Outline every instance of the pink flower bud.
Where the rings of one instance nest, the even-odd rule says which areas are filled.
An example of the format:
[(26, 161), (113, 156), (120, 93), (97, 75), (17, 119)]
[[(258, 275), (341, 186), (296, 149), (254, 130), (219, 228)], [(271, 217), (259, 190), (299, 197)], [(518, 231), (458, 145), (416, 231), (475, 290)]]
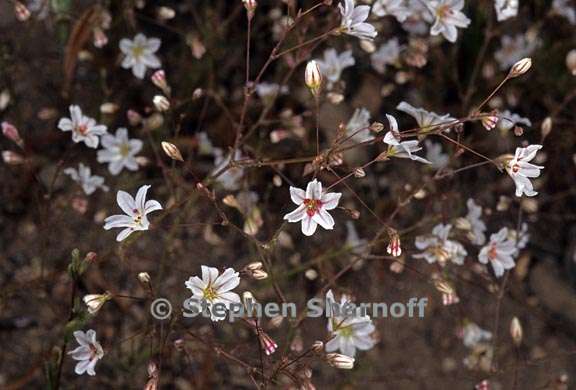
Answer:
[(262, 348), (267, 356), (269, 356), (275, 352), (277, 350), (278, 346), (270, 336), (265, 333), (261, 331), (260, 331), (258, 335), (259, 335), (259, 340)]
[(1, 123), (2, 131), (3, 135), (8, 139), (12, 141), (22, 148), (23, 148), (24, 144), (23, 140), (20, 136), (18, 129), (13, 125), (6, 121)]
[(102, 29), (98, 27), (94, 29), (93, 34), (93, 43), (96, 48), (101, 48), (107, 45), (108, 41), (108, 38)]
[(167, 83), (165, 74), (164, 70), (160, 69), (153, 73), (152, 77), (151, 75), (151, 80), (153, 84), (159, 88), (167, 95), (170, 93), (170, 89)]

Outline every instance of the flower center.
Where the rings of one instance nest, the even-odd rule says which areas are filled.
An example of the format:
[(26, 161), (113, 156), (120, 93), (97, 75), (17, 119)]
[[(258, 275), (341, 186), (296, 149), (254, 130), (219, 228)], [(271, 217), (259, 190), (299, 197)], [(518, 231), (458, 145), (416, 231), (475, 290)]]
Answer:
[(90, 354), (90, 360), (92, 360), (97, 357), (98, 353), (98, 351), (94, 344), (89, 344)]
[(322, 203), (320, 200), (314, 199), (305, 199), (304, 202), (308, 216), (310, 216), (310, 217), (314, 215), (318, 212), (320, 207), (321, 207)]
[(436, 10), (436, 16), (440, 19), (442, 19), (452, 14), (452, 9), (447, 5), (441, 5), (443, 6), (439, 6)]
[(75, 130), (82, 135), (86, 135), (88, 130), (87, 126), (85, 125), (80, 125), (76, 126)]
[(518, 172), (520, 169), (520, 167), (518, 163), (514, 163), (516, 164), (513, 164), (511, 168), (513, 173), (518, 173)]
[(130, 153), (130, 149), (131, 151), (129, 144), (125, 143), (121, 145), (119, 149), (119, 152), (122, 157), (128, 157)]
[(347, 338), (351, 337), (353, 334), (353, 330), (351, 326), (345, 326), (347, 327), (342, 327), (342, 328), (338, 330), (340, 336)]
[(442, 245), (435, 246), (432, 250), (433, 255), (434, 255), (439, 263), (443, 264), (447, 262), (450, 258), (450, 254), (449, 253)]
[(204, 297), (206, 300), (211, 302), (215, 300), (218, 296), (217, 292), (216, 292), (212, 286), (212, 285), (209, 284), (203, 291)]
[(133, 211), (135, 214), (134, 218), (133, 216), (134, 222), (135, 224), (142, 225), (142, 216), (138, 209), (133, 209)]
[(490, 261), (494, 261), (496, 259), (497, 255), (497, 248), (493, 245), (492, 245), (489, 250), (487, 255)]
[(144, 52), (144, 48), (140, 46), (134, 46), (132, 49), (132, 54), (136, 59), (140, 58), (143, 54)]

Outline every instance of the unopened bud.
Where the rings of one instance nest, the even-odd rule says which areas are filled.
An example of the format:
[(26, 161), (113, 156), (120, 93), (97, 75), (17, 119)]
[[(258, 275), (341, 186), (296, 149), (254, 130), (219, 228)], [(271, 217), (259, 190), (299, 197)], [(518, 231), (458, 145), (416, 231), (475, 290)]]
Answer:
[(518, 346), (521, 344), (523, 337), (523, 330), (520, 322), (518, 318), (514, 317), (511, 321), (510, 326), (510, 333), (513, 340), (516, 346)]
[(86, 262), (95, 262), (97, 258), (97, 254), (94, 252), (88, 252), (85, 257), (84, 260)]
[(164, 21), (172, 19), (176, 16), (176, 13), (174, 9), (169, 7), (163, 6), (162, 6), (157, 9), (157, 16), (160, 20)]
[(170, 109), (170, 102), (165, 96), (159, 95), (157, 95), (153, 97), (153, 102), (157, 110), (162, 112), (167, 111)]
[(314, 96), (318, 96), (320, 92), (322, 83), (322, 75), (319, 67), (316, 61), (313, 60), (308, 62), (305, 72), (305, 83), (306, 85)]
[(108, 38), (107, 36), (101, 28), (97, 27), (95, 27), (93, 33), (93, 43), (96, 48), (102, 48), (108, 44)]
[(344, 355), (336, 353), (330, 353), (326, 355), (326, 361), (332, 366), (341, 369), (352, 369), (354, 366), (355, 359), (351, 357)]
[(402, 253), (400, 237), (396, 234), (394, 234), (386, 249), (387, 253), (395, 257), (399, 257)]
[(22, 3), (20, 1), (16, 1), (14, 4), (14, 10), (16, 18), (21, 22), (27, 21), (30, 18), (31, 14), (27, 7)]
[(523, 58), (514, 64), (511, 69), (509, 73), (508, 77), (513, 78), (520, 76), (526, 73), (530, 69), (532, 65), (532, 61), (531, 58)]
[(363, 168), (359, 167), (358, 167), (356, 168), (355, 168), (353, 173), (356, 178), (362, 178), (366, 176), (366, 173)]
[(163, 150), (167, 156), (174, 160), (180, 161), (182, 162), (184, 161), (180, 151), (179, 150), (174, 144), (168, 142), (162, 141), (161, 144)]
[(19, 154), (15, 152), (6, 150), (2, 152), (2, 157), (4, 162), (9, 165), (16, 165), (23, 164), (25, 160), (24, 161), (24, 157)]
[(542, 123), (541, 126), (541, 132), (542, 140), (543, 140), (551, 133), (552, 129), (553, 122), (551, 117), (546, 117)]
[(151, 282), (151, 278), (149, 274), (146, 272), (140, 272), (137, 277), (138, 277), (139, 282), (143, 284), (148, 284)]
[(269, 356), (275, 352), (278, 347), (278, 346), (272, 338), (267, 334), (261, 331), (258, 333), (260, 344), (266, 355)]
[(268, 273), (262, 270), (254, 270), (256, 271), (252, 271), (251, 276), (256, 280), (263, 280), (267, 278), (268, 278)]
[(377, 133), (381, 132), (384, 128), (384, 126), (382, 123), (378, 122), (373, 122), (370, 126), (370, 130)]
[(360, 43), (360, 47), (367, 53), (373, 53), (376, 51), (376, 47), (373, 41), (367, 40), (361, 40)]
[(3, 135), (8, 139), (12, 141), (22, 148), (24, 147), (24, 143), (20, 135), (18, 130), (15, 126), (8, 122), (4, 121), (1, 125)]
[(257, 1), (255, 0), (242, 0), (247, 11), (247, 15), (249, 19), (252, 19), (254, 15), (255, 11), (257, 7)]
[(566, 66), (573, 76), (576, 76), (576, 49), (574, 49), (569, 52), (568, 53), (566, 57)]
[(164, 70), (160, 69), (153, 73), (152, 77), (151, 75), (151, 80), (153, 84), (162, 90), (165, 94), (169, 95), (170, 93), (170, 88), (167, 83), (165, 74)]
[(89, 314), (93, 315), (97, 313), (106, 302), (111, 299), (112, 295), (108, 292), (102, 294), (89, 294), (84, 296), (83, 300), (87, 307)]
[(319, 341), (315, 341), (312, 346), (311, 349), (314, 353), (322, 353), (324, 349), (324, 344), (323, 342), (318, 340)]
[(514, 126), (513, 133), (514, 131), (515, 136), (517, 136), (519, 137), (523, 135), (524, 131), (524, 129), (520, 126)]
[(116, 104), (111, 102), (105, 102), (107, 103), (103, 103), (100, 107), (100, 112), (103, 114), (111, 115), (117, 112), (119, 108), (120, 107)]
[(483, 114), (486, 115), (482, 117), (481, 122), (484, 128), (489, 131), (495, 128), (499, 120), (499, 117), (495, 114), (497, 113), (492, 113), (488, 114)]

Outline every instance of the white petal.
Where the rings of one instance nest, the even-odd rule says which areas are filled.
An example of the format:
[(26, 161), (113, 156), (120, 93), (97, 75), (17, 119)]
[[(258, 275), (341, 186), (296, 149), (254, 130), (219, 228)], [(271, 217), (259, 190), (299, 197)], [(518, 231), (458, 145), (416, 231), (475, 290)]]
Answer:
[(293, 187), (291, 185), (290, 189), (290, 193), (291, 199), (296, 205), (299, 205), (303, 203), (305, 198), (306, 198), (306, 192), (303, 190), (299, 188)]
[(303, 234), (307, 236), (312, 236), (315, 232), (317, 228), (317, 224), (311, 217), (306, 214), (304, 218), (302, 220), (301, 229)]
[(135, 210), (137, 209), (136, 204), (134, 199), (131, 195), (124, 191), (118, 191), (117, 196), (117, 202), (119, 206), (126, 214), (130, 216), (134, 216), (136, 215)]

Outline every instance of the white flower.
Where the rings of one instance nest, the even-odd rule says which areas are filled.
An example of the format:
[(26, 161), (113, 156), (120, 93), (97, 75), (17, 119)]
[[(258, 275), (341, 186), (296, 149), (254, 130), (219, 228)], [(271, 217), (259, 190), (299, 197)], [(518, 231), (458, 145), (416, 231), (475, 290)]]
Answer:
[(352, 116), (346, 126), (346, 132), (347, 136), (352, 136), (352, 139), (358, 142), (363, 142), (373, 138), (369, 129), (370, 125), (370, 112), (365, 108), (357, 108), (354, 112)]
[(464, 0), (435, 0), (427, 2), (428, 8), (435, 18), (434, 24), (432, 26), (430, 31), (431, 35), (437, 35), (442, 34), (449, 42), (456, 42), (458, 33), (457, 28), (467, 28), (471, 21), (461, 11), (464, 6)]
[(63, 173), (71, 177), (71, 179), (80, 184), (84, 192), (89, 195), (95, 192), (97, 188), (101, 188), (104, 191), (108, 191), (109, 189), (104, 183), (104, 178), (100, 176), (96, 175), (91, 176), (91, 169), (83, 164), (79, 163), (78, 169), (72, 168), (68, 168), (63, 171)]
[[(239, 167), (233, 167), (228, 169), (223, 173), (218, 176), (215, 180), (225, 189), (231, 191), (236, 190), (240, 187), (241, 181), (244, 175), (244, 169)], [(215, 159), (215, 167), (212, 174), (219, 172), (227, 166), (231, 160), (231, 155), (225, 156), (221, 148), (213, 148), (213, 152)], [(234, 157), (235, 161), (241, 160), (242, 156), (240, 151), (236, 150)]]
[(391, 131), (387, 132), (382, 141), (388, 145), (388, 149), (387, 153), (389, 157), (406, 158), (419, 162), (427, 164), (431, 164), (431, 162), (421, 157), (414, 154), (422, 149), (417, 140), (405, 141), (400, 141), (398, 130), (398, 125), (396, 120), (393, 116), (386, 114), (388, 120), (390, 125)]
[(153, 69), (161, 67), (161, 63), (158, 57), (154, 54), (160, 47), (161, 43), (160, 39), (154, 38), (147, 39), (144, 35), (139, 33), (137, 34), (133, 40), (125, 38), (120, 40), (120, 50), (124, 53), (125, 57), (121, 65), (124, 69), (132, 69), (133, 74), (139, 79), (143, 79), (147, 68), (151, 68)]
[(73, 359), (78, 361), (75, 367), (75, 373), (79, 375), (86, 373), (92, 376), (96, 374), (94, 370), (96, 364), (104, 355), (104, 354), (101, 344), (96, 339), (96, 332), (91, 329), (86, 332), (80, 331), (75, 331), (73, 334), (80, 346), (68, 353)]
[[(397, 109), (410, 115), (415, 118), (420, 128), (420, 133), (425, 133), (429, 131), (438, 129), (442, 125), (446, 125), (458, 121), (454, 118), (450, 117), (450, 114), (441, 115), (431, 112), (425, 110), (421, 108), (414, 107), (404, 101), (398, 104)], [(445, 130), (449, 132), (449, 129)]]
[(552, 4), (552, 11), (556, 14), (564, 17), (568, 20), (571, 25), (576, 25), (576, 9), (572, 4), (571, 6), (572, 0), (554, 0)]
[(518, 124), (522, 124), (528, 126), (532, 125), (530, 120), (515, 113), (510, 112), (509, 110), (506, 110), (499, 115), (499, 119), (497, 123), (497, 130), (504, 132), (508, 131)]
[(321, 72), (326, 78), (328, 81), (327, 88), (331, 89), (333, 83), (338, 82), (341, 76), (342, 71), (346, 68), (355, 65), (355, 60), (352, 54), (352, 50), (348, 50), (338, 54), (335, 49), (329, 48), (324, 51), (323, 59), (316, 60)]
[(112, 298), (112, 295), (108, 292), (102, 294), (90, 294), (83, 296), (83, 300), (87, 307), (89, 314), (93, 315), (97, 313), (106, 302)]
[(76, 105), (71, 105), (69, 108), (70, 114), (70, 118), (61, 118), (58, 124), (58, 128), (65, 132), (72, 131), (72, 139), (75, 143), (84, 142), (89, 148), (97, 148), (99, 143), (99, 136), (106, 134), (107, 127), (103, 125), (97, 125), (95, 120), (82, 114), (80, 107)]
[(375, 28), (370, 24), (365, 22), (369, 15), (370, 11), (370, 6), (367, 5), (355, 6), (355, 0), (343, 0), (344, 7), (341, 2), (338, 6), (342, 16), (341, 27), (341, 31), (345, 33), (362, 39), (371, 40), (377, 35)]
[(352, 258), (353, 263), (352, 270), (359, 270), (364, 264), (364, 258), (370, 254), (371, 249), (368, 240), (360, 238), (353, 222), (348, 220), (346, 223), (347, 234), (346, 239), (346, 246), (354, 256)]
[(502, 47), (494, 53), (494, 58), (498, 63), (501, 70), (506, 70), (525, 57), (529, 57), (538, 46), (539, 42), (536, 38), (532, 37), (528, 38), (525, 34), (519, 34), (513, 37), (509, 36), (502, 36), (501, 41)]
[(291, 223), (301, 222), (301, 229), (303, 234), (307, 236), (313, 235), (317, 228), (317, 224), (328, 230), (332, 230), (334, 226), (334, 219), (327, 211), (336, 208), (342, 194), (340, 193), (323, 193), (321, 183), (315, 179), (307, 184), (306, 191), (294, 187), (290, 187), (290, 193), (291, 199), (298, 207), (293, 211), (285, 215), (284, 219)]
[(482, 212), (482, 207), (476, 204), (473, 199), (468, 199), (467, 204), (468, 212), (465, 218), (468, 222), (470, 226), (469, 238), (472, 243), (476, 245), (482, 245), (485, 243), (486, 239), (485, 233), (486, 229), (485, 223), (481, 220)]
[[(333, 312), (331, 306), (329, 310), (331, 314), (327, 327), (333, 338), (325, 344), (325, 348), (327, 352), (334, 352), (338, 350), (343, 354), (350, 357), (354, 357), (357, 349), (362, 350), (369, 350), (376, 344), (370, 335), (376, 330), (369, 316), (362, 316), (358, 309), (353, 316), (336, 315), (338, 312)], [(331, 289), (326, 293), (326, 304), (331, 305), (335, 303), (335, 299)], [(339, 310), (343, 312), (344, 305), (350, 301), (346, 295), (342, 295), (339, 304)]]
[(398, 38), (392, 38), (386, 43), (380, 46), (380, 48), (375, 52), (370, 55), (372, 67), (381, 74), (385, 73), (386, 65), (397, 65), (399, 61), (401, 49), (402, 49), (398, 42)]
[(539, 166), (529, 163), (535, 157), (538, 150), (542, 148), (542, 145), (530, 145), (525, 148), (517, 148), (514, 157), (504, 162), (506, 171), (512, 178), (516, 186), (515, 196), (520, 197), (524, 194), (530, 197), (538, 194), (533, 188), (530, 178), (535, 178), (540, 176), (540, 170), (544, 168), (543, 166)]
[(529, 241), (530, 236), (528, 232), (528, 226), (526, 223), (522, 223), (520, 230), (520, 232), (514, 229), (509, 229), (509, 238), (512, 240), (517, 241), (516, 246), (517, 250), (519, 251), (525, 248), (527, 245)]
[(402, 23), (410, 16), (411, 12), (407, 5), (405, 0), (376, 0), (372, 8), (372, 12), (377, 16), (382, 17), (388, 15), (394, 16), (398, 21), (398, 22)]
[(126, 215), (114, 215), (106, 218), (105, 221), (104, 229), (108, 230), (114, 228), (125, 228), (117, 235), (116, 240), (121, 241), (128, 237), (132, 232), (148, 230), (150, 225), (147, 216), (148, 213), (163, 209), (158, 201), (154, 200), (146, 200), (147, 192), (151, 185), (145, 185), (139, 188), (135, 200), (129, 193), (122, 191), (118, 191), (117, 196), (117, 203)]
[(509, 232), (507, 228), (502, 228), (499, 232), (491, 235), (489, 243), (481, 249), (478, 259), (483, 264), (490, 262), (494, 271), (496, 277), (501, 277), (504, 273), (505, 270), (514, 268), (515, 264), (514, 257), (517, 253), (516, 241), (509, 238)]
[(219, 321), (225, 318), (225, 314), (222, 314), (222, 310), (213, 310), (213, 305), (220, 304), (229, 311), (231, 303), (241, 303), (239, 295), (231, 291), (238, 286), (240, 282), (239, 273), (232, 268), (227, 268), (220, 276), (218, 269), (202, 265), (201, 268), (202, 276), (201, 280), (198, 276), (191, 277), (185, 282), (185, 286), (192, 291), (192, 298), (199, 301), (204, 300), (211, 316), (212, 321)]
[(265, 101), (269, 101), (275, 97), (280, 94), (284, 94), (288, 92), (288, 86), (281, 86), (276, 83), (260, 82), (255, 86), (255, 90), (258, 96)]
[(120, 128), (116, 131), (115, 135), (107, 134), (102, 137), (102, 145), (105, 149), (99, 150), (97, 154), (97, 160), (101, 163), (108, 163), (108, 169), (112, 175), (117, 175), (125, 168), (132, 171), (138, 170), (138, 164), (135, 155), (141, 151), (143, 144), (141, 140), (128, 138), (128, 130), (125, 128)]
[(476, 324), (472, 322), (467, 322), (462, 331), (463, 344), (468, 348), (472, 348), (484, 341), (489, 341), (492, 337), (492, 333), (481, 328)]
[(429, 264), (438, 261), (441, 266), (444, 266), (449, 259), (455, 264), (462, 265), (467, 254), (467, 252), (461, 244), (448, 238), (452, 225), (437, 224), (433, 229), (431, 236), (420, 236), (416, 237), (415, 244), (416, 248), (425, 252), (412, 256), (415, 258), (424, 258)]
[(448, 154), (442, 152), (442, 144), (433, 142), (431, 140), (425, 139), (424, 143), (426, 147), (426, 159), (430, 161), (433, 168), (438, 169), (444, 168), (448, 165), (449, 159)]
[(497, 20), (502, 21), (516, 16), (518, 12), (519, 0), (495, 0), (494, 4), (497, 15)]

